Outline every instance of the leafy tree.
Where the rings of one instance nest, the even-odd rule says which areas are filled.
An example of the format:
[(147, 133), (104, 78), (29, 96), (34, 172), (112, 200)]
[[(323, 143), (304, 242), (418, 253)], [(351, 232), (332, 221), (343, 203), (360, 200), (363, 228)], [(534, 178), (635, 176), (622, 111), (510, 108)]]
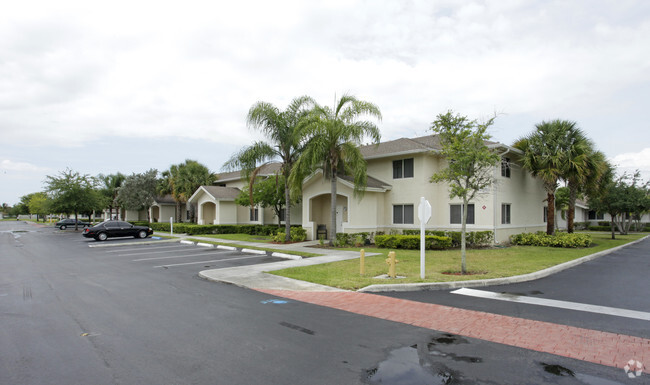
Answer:
[(29, 207), (29, 202), (32, 197), (35, 193), (31, 193), (20, 197), (20, 203), (16, 204), (14, 208), (17, 213), (16, 215), (25, 215), (29, 214), (31, 219), (31, 213)]
[[(241, 170), (245, 176), (249, 178), (249, 196), (253, 195), (255, 177), (262, 166), (279, 159), (281, 163), (280, 173), (286, 182), (289, 178), (295, 164), (303, 149), (303, 139), (300, 128), (304, 125), (309, 112), (308, 107), (315, 103), (309, 96), (302, 96), (292, 100), (286, 110), (282, 111), (272, 104), (265, 102), (257, 102), (250, 109), (247, 116), (247, 124), (249, 128), (258, 130), (266, 137), (267, 141), (258, 141), (236, 153), (224, 165), (224, 170)], [(290, 229), (291, 193), (290, 186), (285, 183), (284, 187), (285, 227), (285, 241), (290, 241)]]
[[(242, 190), (235, 202), (241, 206), (258, 205), (264, 208), (270, 207), (273, 211), (278, 219), (278, 227), (281, 226), (281, 210), (286, 207), (285, 192), (286, 181), (283, 175), (275, 174), (277, 175), (265, 178), (258, 178), (253, 185), (252, 194), (250, 190)], [(290, 202), (292, 205), (300, 202), (300, 198), (293, 198)], [(285, 210), (285, 224), (287, 220), (287, 213)]]
[(154, 168), (140, 174), (133, 174), (126, 177), (119, 190), (117, 199), (121, 206), (129, 210), (147, 210), (147, 219), (150, 220), (148, 210), (154, 202), (158, 183), (157, 176), (158, 172)]
[(461, 273), (466, 275), (466, 227), (469, 203), (479, 192), (492, 184), (494, 180), (494, 168), (500, 161), (499, 155), (484, 144), (490, 137), (486, 130), (493, 124), (495, 117), (483, 123), (472, 120), (458, 114), (454, 115), (451, 110), (445, 114), (439, 114), (431, 127), (432, 131), (440, 137), (441, 153), (447, 160), (447, 167), (433, 175), (430, 181), (434, 183), (445, 182), (449, 184), (450, 198), (461, 197), (463, 204), (463, 213), (461, 221)]
[[(47, 191), (50, 195), (52, 199), (52, 212), (73, 213), (77, 221), (79, 213), (87, 213), (101, 207), (101, 198), (96, 188), (97, 183), (96, 179), (88, 175), (79, 173), (69, 169), (65, 171), (60, 172), (58, 176), (47, 176), (46, 181)], [(78, 230), (78, 226), (75, 222), (75, 231)]]
[[(196, 161), (187, 159), (184, 163), (170, 166), (170, 169), (162, 172), (162, 179), (158, 182), (156, 190), (159, 195), (171, 194), (176, 203), (176, 217), (182, 222), (181, 204), (186, 202), (197, 189), (202, 185), (212, 185), (217, 179), (216, 175), (210, 171), (207, 167)], [(191, 220), (194, 221), (194, 207), (192, 207), (191, 214)]]
[(590, 209), (603, 213), (608, 213), (611, 218), (610, 224), (612, 239), (615, 239), (615, 231), (617, 228), (620, 234), (627, 234), (631, 226), (633, 219), (638, 218), (645, 212), (650, 211), (650, 197), (648, 187), (648, 183), (643, 183), (637, 170), (633, 175), (624, 174), (618, 178), (614, 178), (613, 170), (611, 166), (607, 170), (606, 176), (602, 180), (602, 184), (598, 190), (590, 196), (589, 203)]
[(51, 206), (51, 201), (45, 192), (37, 192), (39, 193), (30, 194), (30, 198), (28, 203), (28, 207), (31, 214), (37, 214), (37, 222), (40, 216), (45, 223), (46, 217), (50, 212)]
[(111, 174), (105, 175), (101, 174), (97, 177), (101, 181), (102, 185), (99, 191), (103, 198), (105, 208), (108, 207), (109, 211), (109, 218), (113, 219), (113, 208), (118, 209), (119, 205), (117, 198), (119, 189), (126, 178), (124, 174), (118, 172), (117, 174)]
[(293, 172), (289, 179), (295, 190), (300, 188), (305, 177), (318, 167), (322, 167), (325, 178), (330, 180), (331, 190), (331, 220), (329, 233), (330, 237), (329, 244), (333, 245), (336, 235), (336, 220), (337, 178), (341, 175), (352, 175), (354, 183), (354, 195), (360, 199), (363, 195), (367, 182), (366, 162), (358, 148), (364, 138), (369, 137), (373, 142), (378, 143), (381, 137), (379, 129), (375, 123), (364, 118), (373, 118), (380, 121), (382, 117), (379, 108), (374, 104), (359, 100), (355, 96), (344, 94), (335, 104), (333, 109), (316, 104), (311, 112), (308, 123), (302, 128), (303, 137), (308, 138), (304, 149), (297, 161)]
[(1, 212), (4, 214), (9, 214), (11, 210), (12, 207), (8, 204), (6, 203), (2, 203), (2, 205), (0, 209), (0, 213)]

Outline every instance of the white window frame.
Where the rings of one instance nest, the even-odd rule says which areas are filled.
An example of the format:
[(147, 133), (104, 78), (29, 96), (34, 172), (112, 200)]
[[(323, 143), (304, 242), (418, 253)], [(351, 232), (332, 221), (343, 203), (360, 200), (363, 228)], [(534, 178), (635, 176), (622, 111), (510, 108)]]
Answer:
[(511, 224), (511, 206), (513, 206), (509, 203), (502, 203), (501, 208), (501, 224)]

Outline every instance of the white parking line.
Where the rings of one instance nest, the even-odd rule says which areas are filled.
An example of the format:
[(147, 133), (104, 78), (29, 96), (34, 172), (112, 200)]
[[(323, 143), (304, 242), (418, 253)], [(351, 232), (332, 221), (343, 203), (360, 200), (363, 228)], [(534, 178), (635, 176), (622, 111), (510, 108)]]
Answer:
[(465, 288), (461, 288), (450, 293), (483, 298), (522, 303), (551, 307), (587, 312), (609, 315), (631, 318), (650, 321), (650, 313), (625, 309), (602, 306), (555, 300), (508, 294), (504, 294)]
[(159, 268), (164, 267), (162, 268), (170, 267), (186, 265), (198, 264), (216, 262), (228, 261), (233, 260), (237, 260), (255, 258), (260, 258), (259, 254), (254, 256), (245, 257), (233, 258), (226, 259), (212, 260), (205, 261), (191, 262), (185, 263), (173, 264), (154, 266), (155, 268)]
[(159, 257), (145, 258), (132, 260), (133, 262), (144, 261), (156, 260), (163, 259), (185, 258), (192, 257), (200, 256), (213, 255), (218, 254), (216, 253), (202, 252), (204, 253), (196, 254), (185, 255), (175, 256)]
[(118, 256), (126, 256), (143, 255), (143, 254), (147, 255), (151, 254), (170, 253), (177, 252), (180, 250), (176, 249), (172, 249), (174, 250), (154, 251), (143, 251), (138, 253), (118, 254)]
[[(130, 251), (143, 250), (145, 251), (150, 249), (148, 248), (143, 248), (143, 246), (138, 246), (140, 247), (127, 249), (111, 250), (107, 250), (104, 252), (109, 253), (118, 253), (126, 251)], [(175, 249), (182, 248), (189, 248), (188, 246), (182, 245), (175, 245), (171, 246), (152, 246), (157, 249), (168, 248), (177, 248)]]

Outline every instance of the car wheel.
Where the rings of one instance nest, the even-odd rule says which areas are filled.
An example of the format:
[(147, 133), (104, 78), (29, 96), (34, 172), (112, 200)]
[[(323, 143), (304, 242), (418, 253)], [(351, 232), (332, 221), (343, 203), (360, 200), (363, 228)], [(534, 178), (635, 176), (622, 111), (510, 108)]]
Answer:
[(101, 241), (105, 241), (108, 237), (106, 233), (104, 232), (97, 234), (97, 240)]
[(66, 225), (62, 225), (58, 228), (60, 228), (60, 230), (64, 230), (68, 227)]
[(146, 238), (147, 236), (147, 232), (143, 230), (142, 230), (138, 232), (138, 237), (142, 239)]

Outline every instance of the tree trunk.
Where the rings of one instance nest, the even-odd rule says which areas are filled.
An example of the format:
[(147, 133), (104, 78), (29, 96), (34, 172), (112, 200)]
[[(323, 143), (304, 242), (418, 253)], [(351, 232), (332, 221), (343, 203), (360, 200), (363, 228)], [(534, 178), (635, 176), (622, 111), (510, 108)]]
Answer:
[(615, 240), (615, 226), (614, 215), (610, 214), (611, 218), (611, 239)]
[(334, 241), (336, 238), (336, 211), (337, 195), (336, 197), (337, 191), (337, 178), (336, 173), (334, 170), (331, 175), (331, 213), (330, 211), (331, 216), (330, 227), (331, 225), (330, 234), (330, 243), (329, 241), (330, 246), (334, 246)]
[(78, 212), (76, 211), (74, 212), (75, 220), (75, 231), (78, 231), (78, 222), (77, 224), (78, 218)]
[(176, 201), (175, 214), (176, 217), (173, 221), (177, 223), (181, 221), (180, 220), (181, 206), (180, 201)]
[(573, 233), (574, 231), (575, 207), (575, 203), (577, 198), (577, 186), (574, 186), (573, 183), (569, 183), (569, 200), (568, 204), (567, 225), (567, 233)]
[(466, 199), (463, 199), (463, 211), (461, 231), (461, 274), (464, 275), (467, 273), (466, 266), (466, 228), (467, 220), (468, 212), (467, 214), (468, 202)]
[(554, 193), (547, 192), (548, 213), (547, 214), (547, 235), (554, 235), (555, 225), (555, 200)]
[[(288, 242), (290, 241), (290, 191), (289, 187), (287, 183), (289, 177), (285, 177), (285, 241)], [(280, 226), (280, 221), (278, 222), (279, 226)]]

